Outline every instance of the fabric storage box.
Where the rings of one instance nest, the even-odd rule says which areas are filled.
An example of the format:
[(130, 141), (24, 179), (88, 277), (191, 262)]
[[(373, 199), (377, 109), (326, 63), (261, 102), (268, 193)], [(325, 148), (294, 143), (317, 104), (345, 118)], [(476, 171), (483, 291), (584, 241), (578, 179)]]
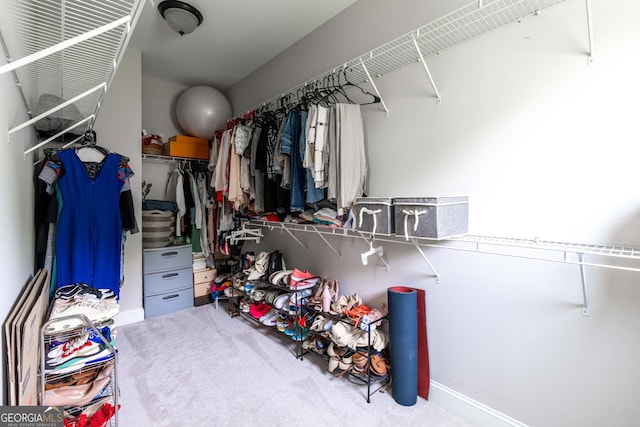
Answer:
[(179, 135), (169, 138), (169, 143), (164, 144), (164, 154), (170, 156), (191, 158), (204, 159), (209, 159), (209, 151), (208, 140), (201, 138)]
[(466, 234), (468, 230), (468, 196), (457, 196), (455, 197), (428, 197), (406, 198), (393, 198), (395, 213), (395, 232), (397, 236), (437, 239)]
[(376, 197), (360, 197), (355, 199), (357, 230), (378, 235), (392, 235), (395, 231), (393, 198)]

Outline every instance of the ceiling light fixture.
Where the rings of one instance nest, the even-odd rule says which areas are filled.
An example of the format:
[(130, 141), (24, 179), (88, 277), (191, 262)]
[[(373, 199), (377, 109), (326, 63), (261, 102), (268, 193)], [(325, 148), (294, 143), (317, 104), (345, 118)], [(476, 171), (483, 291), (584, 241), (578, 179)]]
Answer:
[(158, 10), (171, 28), (182, 36), (193, 32), (203, 21), (203, 16), (196, 8), (184, 2), (177, 0), (163, 0), (158, 5)]

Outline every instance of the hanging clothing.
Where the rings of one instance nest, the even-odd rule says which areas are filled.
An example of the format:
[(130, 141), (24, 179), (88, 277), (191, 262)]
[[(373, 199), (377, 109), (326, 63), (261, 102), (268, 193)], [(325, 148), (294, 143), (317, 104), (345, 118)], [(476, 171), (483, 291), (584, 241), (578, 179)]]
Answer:
[(309, 152), (313, 153), (314, 144), (308, 144), (307, 133), (308, 127), (304, 125), (308, 122), (308, 113), (304, 111), (300, 112), (301, 122), (300, 140), (299, 144), (300, 148), (300, 156), (303, 160), (302, 164), (305, 169), (306, 191), (306, 202), (310, 204), (316, 203), (324, 198), (324, 192), (321, 188), (317, 188), (313, 176), (313, 163), (312, 159), (313, 155), (309, 156)]
[(122, 223), (119, 206), (121, 189), (124, 181), (118, 175), (120, 156), (111, 153), (106, 156), (97, 175), (92, 178), (79, 158), (75, 150), (63, 150), (58, 153), (64, 167), (65, 173), (57, 182), (63, 204), (59, 214), (56, 237), (57, 287), (78, 282), (84, 282), (95, 288), (109, 289), (119, 296), (122, 232)]
[(364, 143), (364, 131), (360, 105), (356, 104), (336, 104), (336, 146), (338, 157), (338, 198), (337, 203), (339, 215), (344, 215), (352, 206), (356, 198), (363, 195), (366, 176), (366, 161)]

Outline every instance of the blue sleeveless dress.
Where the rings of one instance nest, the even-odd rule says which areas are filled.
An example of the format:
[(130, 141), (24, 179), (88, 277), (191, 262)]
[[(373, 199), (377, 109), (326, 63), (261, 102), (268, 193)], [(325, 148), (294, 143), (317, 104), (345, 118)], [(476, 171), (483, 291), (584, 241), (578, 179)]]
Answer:
[(58, 187), (61, 195), (62, 207), (59, 213), (56, 236), (57, 287), (81, 281), (95, 288), (109, 289), (119, 296), (122, 228), (119, 204), (121, 190), (123, 183), (119, 176), (119, 168), (120, 156), (112, 153), (107, 155), (97, 176), (92, 180), (75, 150), (62, 150), (58, 154), (64, 166), (64, 174), (58, 181)]

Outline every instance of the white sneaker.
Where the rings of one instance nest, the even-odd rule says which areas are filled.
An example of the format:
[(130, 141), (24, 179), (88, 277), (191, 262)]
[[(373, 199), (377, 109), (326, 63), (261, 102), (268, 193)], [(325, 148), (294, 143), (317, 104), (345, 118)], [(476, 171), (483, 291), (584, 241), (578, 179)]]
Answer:
[(54, 332), (76, 328), (85, 325), (80, 317), (66, 318), (70, 316), (85, 315), (91, 322), (96, 323), (111, 319), (119, 312), (119, 306), (115, 299), (102, 299), (90, 294), (82, 294), (74, 297), (72, 302), (63, 302), (55, 301), (49, 319), (50, 321), (61, 318), (61, 321), (53, 322), (46, 328), (46, 332)]

